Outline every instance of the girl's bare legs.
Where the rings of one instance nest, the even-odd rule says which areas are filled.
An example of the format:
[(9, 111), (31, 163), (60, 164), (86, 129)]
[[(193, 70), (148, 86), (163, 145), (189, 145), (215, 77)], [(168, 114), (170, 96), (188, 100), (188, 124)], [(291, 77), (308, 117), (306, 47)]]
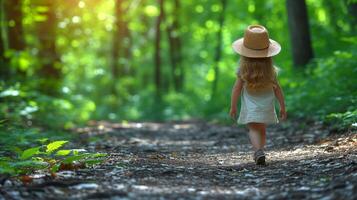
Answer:
[(266, 127), (264, 123), (248, 123), (249, 133), (249, 137), (254, 150), (254, 160), (257, 165), (265, 165), (265, 154), (263, 150), (264, 147), (266, 142)]
[(264, 123), (248, 123), (249, 133), (249, 137), (254, 150), (256, 151), (259, 149), (263, 149), (265, 145), (266, 141), (266, 127)]

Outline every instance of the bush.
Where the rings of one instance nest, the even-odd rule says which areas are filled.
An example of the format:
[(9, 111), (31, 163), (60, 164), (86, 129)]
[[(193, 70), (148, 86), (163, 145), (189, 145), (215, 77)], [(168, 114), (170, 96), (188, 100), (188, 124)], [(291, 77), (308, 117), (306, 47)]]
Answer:
[(286, 93), (287, 105), (290, 112), (290, 116), (310, 118), (316, 118), (331, 122), (332, 121), (327, 119), (337, 118), (341, 119), (334, 122), (340, 121), (343, 127), (347, 127), (356, 122), (357, 98), (357, 71), (355, 58), (357, 55), (357, 50), (355, 48), (350, 51), (336, 51), (332, 57), (317, 59), (311, 63), (303, 74), (290, 77), (291, 83), (287, 84), (288, 89)]

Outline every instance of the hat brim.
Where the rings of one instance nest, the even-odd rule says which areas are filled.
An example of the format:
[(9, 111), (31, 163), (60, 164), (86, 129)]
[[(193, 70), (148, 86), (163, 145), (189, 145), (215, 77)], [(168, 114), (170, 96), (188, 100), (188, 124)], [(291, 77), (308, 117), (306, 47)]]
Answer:
[(271, 57), (276, 55), (281, 51), (281, 47), (279, 43), (271, 39), (269, 39), (270, 41), (269, 47), (265, 49), (261, 50), (256, 50), (250, 49), (244, 46), (243, 42), (244, 38), (241, 38), (233, 42), (232, 46), (235, 52), (243, 56), (248, 57), (260, 58), (267, 57)]

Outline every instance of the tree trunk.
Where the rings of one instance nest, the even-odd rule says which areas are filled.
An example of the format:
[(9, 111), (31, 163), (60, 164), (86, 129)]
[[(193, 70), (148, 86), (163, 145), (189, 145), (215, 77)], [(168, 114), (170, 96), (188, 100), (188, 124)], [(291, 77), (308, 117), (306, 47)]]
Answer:
[(182, 64), (181, 40), (179, 33), (179, 21), (180, 5), (179, 0), (175, 0), (174, 3), (175, 4), (175, 8), (172, 14), (173, 16), (173, 23), (168, 26), (167, 27), (168, 39), (170, 50), (170, 57), (172, 69), (172, 77), (175, 91), (180, 91), (184, 88), (183, 87), (184, 72)]
[(212, 88), (211, 99), (213, 99), (215, 97), (216, 93), (219, 75), (219, 61), (220, 63), (222, 52), (221, 54), (222, 48), (223, 39), (222, 36), (222, 31), (225, 18), (225, 16), (224, 18), (227, 1), (228, 0), (221, 0), (222, 11), (221, 11), (218, 22), (220, 27), (218, 32), (217, 33), (217, 44), (214, 59), (214, 77), (215, 77), (213, 81)]
[[(3, 16), (4, 11), (3, 6), (4, 0), (0, 0), (0, 60), (1, 64), (4, 62), (5, 58), (5, 40), (3, 36), (4, 29), (3, 27), (5, 26), (3, 26), (5, 22), (4, 15)], [(4, 68), (3, 66), (2, 68)]]
[(2, 33), (2, 30), (0, 30), (0, 60), (2, 64), (5, 59), (5, 43), (1, 33)]
[[(152, 31), (149, 31), (152, 29), (151, 20), (145, 13), (145, 9), (150, 2), (146, 1), (140, 1), (140, 11), (139, 20), (144, 28), (144, 30), (140, 31), (140, 37), (144, 39), (146, 41), (152, 41), (151, 34)], [(153, 75), (149, 72), (144, 71), (147, 73), (137, 73), (142, 75), (137, 77), (138, 78), (141, 80), (140, 83), (141, 87), (146, 87), (151, 84), (152, 84)], [(148, 42), (149, 43), (143, 43), (139, 45), (139, 48), (142, 49), (149, 48), (152, 44)], [(133, 67), (133, 70), (130, 70), (135, 73), (135, 70), (139, 67)]]
[(10, 78), (9, 68), (6, 63), (5, 52), (5, 40), (3, 36), (4, 29), (2, 28), (5, 26), (3, 26), (5, 22), (3, 12), (4, 14), (3, 4), (3, 0), (0, 0), (0, 80), (6, 80), (9, 76)]
[(347, 2), (347, 5), (348, 13), (350, 16), (349, 21), (350, 19), (350, 24), (352, 33), (356, 33), (357, 31), (357, 2), (354, 2), (350, 1), (352, 2)]
[(161, 31), (161, 24), (163, 20), (164, 16), (163, 0), (158, 0), (160, 9), (160, 13), (158, 17), (157, 18), (155, 32), (155, 51), (154, 55), (155, 67), (155, 78), (156, 94), (156, 98), (159, 100), (161, 100), (161, 91), (162, 87), (161, 82), (161, 51), (160, 47)]
[(288, 15), (288, 23), (289, 27), (292, 46), (292, 49), (294, 66), (298, 67), (299, 66), (303, 66), (307, 64), (313, 57), (313, 52), (311, 44), (310, 34), (308, 20), (307, 10), (305, 0), (287, 0), (286, 3)]
[(125, 18), (125, 11), (123, 7), (124, 0), (115, 0), (115, 14), (116, 20), (114, 26), (113, 36), (112, 55), (111, 68), (114, 81), (113, 86), (113, 93), (117, 95), (117, 93), (114, 82), (119, 80), (122, 75), (129, 73), (129, 66), (130, 48), (129, 50), (130, 42), (130, 35), (127, 22)]
[(130, 33), (128, 27), (128, 23), (125, 17), (124, 13), (127, 11), (123, 9), (123, 0), (116, 0), (115, 3), (115, 12), (116, 20), (114, 26), (113, 36), (112, 57), (112, 70), (114, 77), (115, 78), (119, 78), (119, 76), (123, 74), (127, 74), (129, 71), (129, 60), (128, 60), (131, 54), (129, 46), (130, 46)]
[(24, 38), (23, 30), (22, 17), (22, 0), (5, 0), (5, 8), (7, 24), (7, 28), (9, 47), (10, 49), (19, 50), (17, 51), (23, 50), (25, 46), (23, 38)]
[(45, 17), (45, 21), (38, 22), (38, 27), (37, 25), (39, 44), (40, 44), (39, 53), (41, 60), (42, 67), (39, 73), (42, 80), (40, 84), (40, 90), (46, 94), (53, 96), (59, 95), (60, 90), (62, 74), (61, 69), (59, 63), (59, 57), (56, 50), (56, 32), (57, 22), (55, 14), (55, 1), (51, 0), (52, 1), (43, 1), (38, 5), (47, 8), (47, 10), (43, 10), (40, 14)]

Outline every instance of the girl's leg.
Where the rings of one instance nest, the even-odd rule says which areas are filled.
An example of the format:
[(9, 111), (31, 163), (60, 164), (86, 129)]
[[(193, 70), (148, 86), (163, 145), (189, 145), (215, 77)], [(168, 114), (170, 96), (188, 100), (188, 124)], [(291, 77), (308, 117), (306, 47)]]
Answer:
[(249, 132), (249, 136), (253, 147), (255, 152), (254, 153), (254, 160), (257, 165), (265, 165), (265, 154), (263, 150), (264, 147), (266, 142), (266, 129), (265, 124), (261, 123), (250, 123), (248, 124)]
[(266, 141), (266, 127), (264, 123), (248, 123), (249, 133), (249, 137), (254, 150), (263, 149), (265, 145)]

